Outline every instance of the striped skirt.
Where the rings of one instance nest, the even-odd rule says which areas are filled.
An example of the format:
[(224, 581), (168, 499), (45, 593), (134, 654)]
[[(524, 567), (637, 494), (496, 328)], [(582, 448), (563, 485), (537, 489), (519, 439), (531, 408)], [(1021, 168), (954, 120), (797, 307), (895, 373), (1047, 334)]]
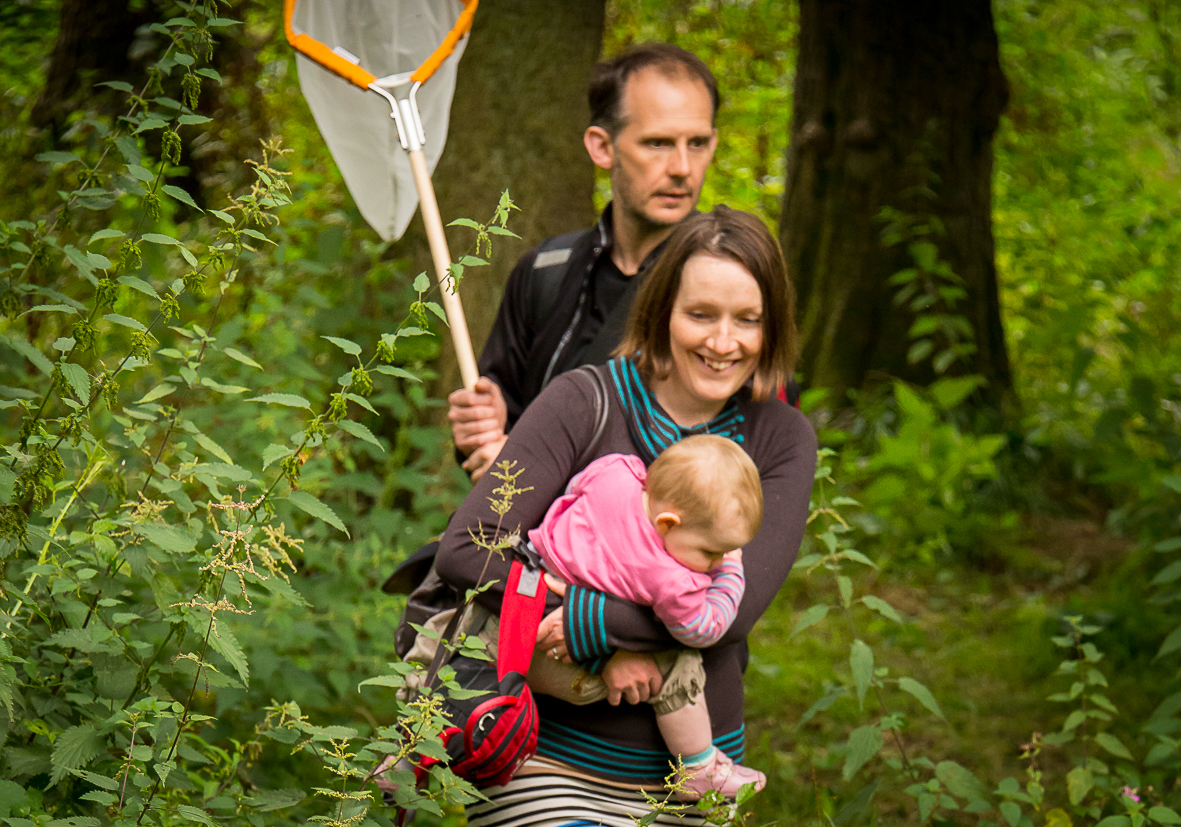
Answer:
[[(588, 827), (600, 825), (607, 827), (635, 827), (636, 820), (652, 811), (653, 807), (640, 790), (576, 774), (564, 765), (544, 759), (536, 758), (526, 764), (513, 780), (504, 786), (487, 788), (482, 791), (490, 800), (469, 805), (466, 811), (469, 827)], [(706, 822), (694, 805), (675, 804), (673, 812), (660, 814), (654, 823), (658, 825), (677, 825), (681, 827), (702, 827)], [(659, 801), (665, 797), (664, 791), (651, 791), (651, 795)]]

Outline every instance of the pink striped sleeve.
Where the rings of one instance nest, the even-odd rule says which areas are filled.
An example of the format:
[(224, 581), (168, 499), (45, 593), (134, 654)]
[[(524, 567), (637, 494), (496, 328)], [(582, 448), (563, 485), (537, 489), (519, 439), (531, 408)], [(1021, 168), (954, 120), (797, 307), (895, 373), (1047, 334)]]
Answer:
[(745, 580), (742, 564), (736, 561), (726, 560), (708, 572), (712, 582), (706, 588), (683, 597), (676, 607), (666, 607), (673, 610), (666, 615), (660, 606), (654, 607), (674, 638), (685, 645), (695, 648), (703, 648), (713, 645), (723, 636), (733, 622), (745, 590)]

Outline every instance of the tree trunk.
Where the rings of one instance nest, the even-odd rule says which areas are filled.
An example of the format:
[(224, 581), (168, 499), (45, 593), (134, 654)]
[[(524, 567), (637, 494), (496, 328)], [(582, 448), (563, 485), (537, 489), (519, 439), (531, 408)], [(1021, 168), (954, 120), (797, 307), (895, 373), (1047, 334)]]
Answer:
[(781, 232), (785, 253), (798, 289), (803, 349), (799, 367), (806, 385), (834, 389), (833, 405), (843, 405), (846, 392), (885, 374), (925, 384), (937, 376), (931, 358), (908, 362), (914, 312), (893, 302), (900, 288), (888, 282), (895, 273), (917, 265), (907, 244), (884, 245), (882, 208), (898, 209), (913, 224), (943, 225), (926, 238), (937, 246), (939, 256), (962, 281), (966, 296), (947, 312), (965, 317), (974, 334), (975, 351), (951, 370), (981, 374), (988, 380), (987, 397), (996, 402), (1012, 384), (1000, 317), (991, 220), (992, 138), (1009, 93), (1001, 68), (989, 0), (908, 0), (896, 4), (865, 0), (800, 0), (799, 50)]
[[(585, 94), (590, 69), (599, 54), (603, 28), (604, 0), (482, 0), (460, 66), (446, 147), (433, 176), (444, 224), (461, 216), (487, 223), (506, 188), (521, 211), (512, 213), (509, 226), (522, 240), (493, 235), (494, 250), (491, 266), (467, 269), (460, 291), (477, 355), (490, 330), (508, 275), (519, 256), (541, 239), (591, 225), (594, 219), (592, 199), (594, 175), (581, 138), (590, 117)], [(430, 270), (430, 259), (420, 216), (416, 216), (396, 252), (412, 258), (420, 270)], [(436, 394), (443, 396), (461, 385), (450, 339), (443, 338)], [(451, 227), (447, 232), (453, 259), (473, 249), (473, 231)]]
[(44, 87), (32, 110), (31, 122), (38, 127), (52, 127), (55, 133), (59, 130), (66, 115), (74, 108), (75, 98), (79, 93), (92, 97), (96, 92), (83, 82), (92, 73), (94, 81), (122, 79), (132, 67), (128, 54), (139, 26), (154, 19), (151, 8), (144, 10), (135, 8), (126, 0), (64, 0), (61, 5), (59, 31), (51, 56)]

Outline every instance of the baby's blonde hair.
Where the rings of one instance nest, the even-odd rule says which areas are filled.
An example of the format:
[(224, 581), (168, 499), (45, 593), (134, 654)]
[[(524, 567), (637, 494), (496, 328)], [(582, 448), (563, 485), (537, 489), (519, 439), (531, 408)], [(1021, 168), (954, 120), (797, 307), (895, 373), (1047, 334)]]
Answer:
[(733, 503), (746, 520), (750, 539), (759, 531), (763, 512), (763, 498), (758, 470), (752, 460), (740, 446), (730, 439), (712, 435), (695, 435), (680, 440), (663, 451), (648, 469), (646, 488), (650, 502), (670, 507), (678, 513), (683, 527), (694, 529), (709, 528), (721, 518), (723, 504)]

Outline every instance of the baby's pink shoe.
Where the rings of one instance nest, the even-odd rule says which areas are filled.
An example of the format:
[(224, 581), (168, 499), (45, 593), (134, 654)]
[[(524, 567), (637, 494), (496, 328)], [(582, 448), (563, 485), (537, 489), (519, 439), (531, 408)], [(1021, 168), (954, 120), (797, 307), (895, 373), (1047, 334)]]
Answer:
[(757, 792), (765, 788), (766, 778), (762, 772), (737, 764), (719, 749), (715, 749), (713, 755), (702, 767), (683, 767), (678, 780), (682, 781), (678, 799), (685, 801), (695, 801), (711, 790), (718, 790), (726, 799), (734, 799), (743, 785), (753, 783)]

